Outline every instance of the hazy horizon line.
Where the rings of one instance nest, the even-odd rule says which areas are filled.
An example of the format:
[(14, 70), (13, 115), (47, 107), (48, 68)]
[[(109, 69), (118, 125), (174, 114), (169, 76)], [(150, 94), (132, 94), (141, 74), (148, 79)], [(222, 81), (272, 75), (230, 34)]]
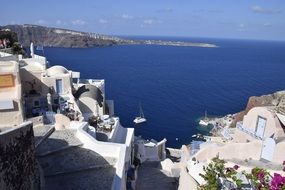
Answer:
[(152, 34), (154, 35), (142, 34), (109, 34), (101, 33), (92, 31), (83, 31), (76, 29), (72, 29), (68, 27), (65, 28), (63, 27), (50, 26), (46, 25), (32, 24), (24, 23), (26, 24), (12, 24), (0, 25), (2, 27), (10, 25), (25, 25), (38, 26), (43, 27), (60, 29), (76, 31), (77, 32), (91, 33), (108, 36), (119, 37), (152, 37), (171, 38), (182, 38), (205, 39), (210, 39), (229, 40), (237, 40), (254, 41), (258, 41), (277, 42), (285, 42), (285, 39), (269, 39), (251, 38), (243, 38), (225, 37), (214, 37), (196, 36), (192, 36), (176, 35), (178, 36), (170, 35), (158, 35)]

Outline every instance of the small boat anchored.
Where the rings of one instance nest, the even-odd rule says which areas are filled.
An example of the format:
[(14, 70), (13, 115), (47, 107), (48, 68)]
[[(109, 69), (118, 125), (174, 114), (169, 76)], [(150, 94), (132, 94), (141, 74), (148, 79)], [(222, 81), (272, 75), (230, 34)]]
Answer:
[(202, 118), (199, 122), (199, 125), (204, 126), (208, 126), (209, 124), (208, 120), (209, 122), (209, 120), (207, 116), (207, 111), (205, 111), (205, 116), (203, 120)]
[(139, 116), (134, 119), (133, 122), (136, 124), (138, 124), (146, 122), (146, 117), (145, 119), (144, 115), (141, 104), (140, 104), (139, 108), (140, 112), (139, 111)]
[(36, 48), (37, 51), (42, 51), (42, 55), (44, 56), (45, 54), (44, 50), (44, 46), (42, 45), (38, 45)]

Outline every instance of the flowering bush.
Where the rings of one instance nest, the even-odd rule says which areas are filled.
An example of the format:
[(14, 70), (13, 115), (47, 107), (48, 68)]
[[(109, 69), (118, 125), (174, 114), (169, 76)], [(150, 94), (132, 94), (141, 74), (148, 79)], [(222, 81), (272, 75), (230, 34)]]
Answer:
[[(274, 175), (272, 177), (269, 172), (264, 169), (258, 168), (253, 168), (250, 174), (246, 174), (247, 178), (251, 180), (253, 187), (258, 190), (285, 190), (285, 177), (281, 176), (280, 174), (274, 173)], [(283, 164), (285, 165), (284, 162)]]
[(270, 190), (285, 190), (285, 177), (283, 177), (279, 174), (275, 173), (271, 181), (270, 186)]
[(224, 181), (229, 181), (235, 183), (235, 184), (237, 188), (235, 189), (242, 189), (240, 188), (242, 181), (236, 177), (237, 171), (239, 167), (238, 165), (231, 167), (226, 168), (225, 165), (225, 161), (221, 159), (218, 158), (220, 157), (217, 157), (213, 158), (211, 163), (206, 167), (202, 168), (205, 172), (205, 174), (200, 174), (200, 175), (206, 182), (206, 184), (200, 186), (200, 190), (215, 190), (220, 189), (224, 185), (219, 181), (224, 178)]
[[(200, 190), (215, 190), (222, 189), (223, 185), (220, 181), (221, 178), (229, 181), (235, 184), (235, 187), (231, 188), (236, 190), (241, 189), (242, 181), (237, 178), (237, 171), (240, 167), (237, 165), (227, 168), (225, 166), (225, 161), (218, 158), (220, 157), (215, 157), (210, 164), (206, 167), (204, 167), (205, 174), (200, 174), (201, 178), (202, 176), (206, 182), (206, 184), (200, 186)], [(276, 173), (272, 176), (266, 169), (256, 167), (251, 170), (251, 173), (242, 172), (251, 183), (252, 187), (257, 190), (285, 190), (285, 176)], [(285, 171), (285, 160), (283, 163), (283, 171)]]
[(271, 176), (270, 176), (269, 172), (264, 169), (258, 168), (254, 168), (250, 171), (252, 172), (248, 174), (244, 172), (243, 172), (246, 176), (251, 182), (253, 186), (254, 187), (259, 190), (269, 190), (269, 184)]

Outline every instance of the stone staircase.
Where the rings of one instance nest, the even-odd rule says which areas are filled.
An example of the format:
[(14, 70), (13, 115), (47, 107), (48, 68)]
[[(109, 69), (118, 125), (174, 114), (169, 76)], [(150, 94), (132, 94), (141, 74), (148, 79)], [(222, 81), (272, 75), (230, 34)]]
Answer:
[(44, 184), (44, 189), (48, 190), (51, 189), (53, 190), (62, 189), (66, 190), (71, 189), (89, 189), (104, 190), (111, 189), (113, 179), (115, 175), (115, 170), (114, 166), (116, 162), (116, 159), (103, 157), (93, 151), (83, 148), (80, 140), (75, 137), (76, 130), (70, 129), (55, 131), (53, 126), (41, 126), (39, 127), (34, 127), (35, 142), (36, 148), (36, 156), (39, 162), (43, 172)]
[(158, 190), (176, 190), (177, 188), (177, 182), (175, 178), (169, 176), (171, 175), (166, 171), (162, 170), (160, 166), (160, 162), (144, 162), (139, 168), (138, 170), (136, 186), (136, 190), (149, 190), (153, 189)]

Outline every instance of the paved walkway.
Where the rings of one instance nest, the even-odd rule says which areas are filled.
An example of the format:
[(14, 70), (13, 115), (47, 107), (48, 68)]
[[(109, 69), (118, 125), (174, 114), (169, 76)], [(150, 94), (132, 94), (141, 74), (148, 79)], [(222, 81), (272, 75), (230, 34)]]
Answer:
[(43, 188), (46, 190), (68, 190), (75, 189), (106, 190), (111, 189), (112, 184), (115, 173), (116, 172), (114, 166), (116, 162), (116, 158), (107, 158), (87, 149), (83, 148), (80, 140), (76, 138), (76, 131), (71, 129), (56, 131), (51, 130), (47, 127), (43, 128), (35, 128), (35, 139), (37, 140), (38, 144), (36, 151), (37, 158), (41, 166), (45, 183)]
[(160, 166), (159, 162), (145, 162), (139, 167), (138, 172), (138, 178), (136, 184), (136, 190), (176, 190), (177, 188), (177, 183), (175, 179), (171, 177), (169, 177), (167, 172), (160, 169)]

